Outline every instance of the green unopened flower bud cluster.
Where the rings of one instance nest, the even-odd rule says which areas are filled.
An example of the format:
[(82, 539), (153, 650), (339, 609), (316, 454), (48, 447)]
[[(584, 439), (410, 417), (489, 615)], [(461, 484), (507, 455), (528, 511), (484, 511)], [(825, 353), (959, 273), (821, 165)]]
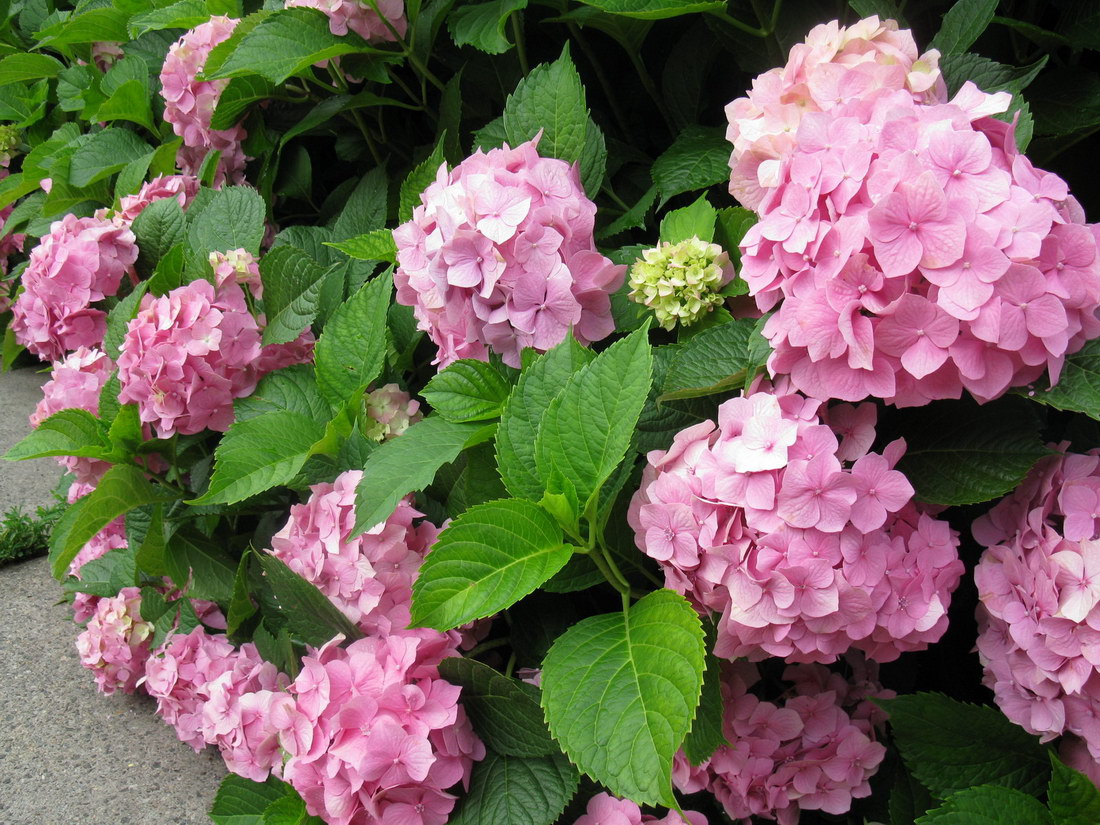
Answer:
[(648, 307), (654, 312), (659, 323), (665, 330), (672, 330), (678, 322), (685, 326), (695, 323), (725, 299), (720, 290), (733, 279), (734, 272), (727, 254), (721, 246), (693, 237), (675, 244), (663, 243), (658, 247), (645, 250), (632, 267), (629, 282), (631, 299)]
[(0, 165), (6, 166), (18, 148), (21, 134), (19, 129), (13, 125), (2, 125), (0, 128)]

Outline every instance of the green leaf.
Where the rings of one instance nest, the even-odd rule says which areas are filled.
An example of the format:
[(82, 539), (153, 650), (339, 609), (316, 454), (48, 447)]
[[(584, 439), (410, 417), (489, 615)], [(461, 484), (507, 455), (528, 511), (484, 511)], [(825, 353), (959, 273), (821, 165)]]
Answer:
[(883, 19), (890, 19), (898, 21), (903, 28), (907, 25), (904, 17), (896, 0), (848, 0), (848, 4), (860, 17), (864, 18), (876, 15)]
[(1009, 398), (983, 406), (980, 415), (977, 406), (971, 403), (953, 403), (937, 404), (900, 414), (901, 430), (907, 436), (908, 448), (898, 467), (912, 483), (919, 498), (928, 502), (950, 506), (976, 503), (991, 500), (1011, 490), (1021, 482), (1036, 461), (1050, 453), (1041, 440), (1037, 418), (1017, 399)]
[(381, 228), (385, 223), (387, 211), (388, 183), (384, 168), (378, 167), (362, 177), (356, 185), (332, 228), (332, 241), (339, 242)]
[(556, 640), (542, 663), (543, 705), (551, 732), (573, 763), (616, 795), (642, 803), (676, 805), (671, 786), (671, 762), (687, 734), (700, 699), (704, 666), (704, 634), (697, 614), (684, 598), (668, 590), (657, 590), (621, 612), (595, 616), (577, 623)]
[(295, 477), (311, 453), (313, 446), (325, 436), (325, 422), (290, 410), (278, 410), (237, 422), (230, 427), (216, 448), (214, 469), (208, 489), (203, 495), (188, 502), (192, 504), (231, 504), (286, 483)]
[(957, 92), (968, 79), (985, 92), (1007, 91), (1016, 95), (1028, 86), (1045, 66), (1048, 60), (1047, 55), (1029, 66), (1018, 68), (1002, 64), (976, 54), (965, 53), (946, 56), (941, 60), (940, 67), (951, 97)]
[(75, 151), (70, 161), (69, 182), (75, 187), (84, 187), (118, 172), (130, 162), (142, 157), (151, 151), (151, 147), (137, 136), (134, 132), (121, 128), (108, 128), (92, 134)]
[(433, 377), (421, 393), (435, 411), (449, 420), (457, 422), (488, 420), (499, 417), (503, 406), (509, 395), (511, 386), (493, 366), (485, 362), (471, 359), (463, 359), (453, 363)]
[(724, 707), (721, 693), (720, 676), (720, 661), (708, 651), (705, 654), (705, 669), (700, 701), (690, 730), (683, 743), (683, 751), (692, 765), (698, 766), (711, 757), (717, 748), (729, 744), (723, 732), (723, 719)]
[(662, 242), (675, 243), (695, 237), (709, 243), (714, 239), (715, 223), (718, 217), (716, 211), (703, 195), (689, 206), (669, 212), (662, 220), (660, 228), (660, 238)]
[(563, 543), (561, 528), (544, 509), (524, 499), (505, 499), (472, 507), (453, 521), (439, 536), (425, 560), (413, 585), (412, 625), (447, 630), (499, 612), (533, 591), (566, 564), (576, 548)]
[(216, 825), (264, 825), (263, 816), (265, 809), (272, 803), (286, 795), (286, 785), (273, 776), (263, 783), (258, 783), (230, 773), (222, 782), (217, 792), (209, 815)]
[(1094, 339), (1087, 342), (1081, 350), (1066, 357), (1058, 383), (1051, 388), (1048, 381), (1041, 381), (1019, 392), (1034, 401), (1059, 409), (1083, 413), (1095, 419), (1100, 419), (1100, 339)]
[(120, 9), (102, 6), (71, 17), (37, 33), (39, 47), (47, 45), (54, 49), (72, 45), (99, 42), (124, 42), (128, 40), (126, 26), (128, 14)]
[(384, 261), (390, 263), (396, 263), (397, 249), (396, 244), (393, 239), (391, 230), (382, 228), (374, 230), (351, 238), (345, 241), (325, 244), (346, 254), (350, 257), (359, 260)]
[(676, 195), (709, 187), (729, 180), (729, 159), (731, 147), (724, 137), (724, 130), (716, 127), (689, 126), (678, 135), (672, 146), (654, 161), (651, 172), (653, 180), (661, 194), (661, 205)]
[(297, 7), (274, 10), (252, 28), (246, 32), (220, 66), (205, 73), (205, 80), (212, 80), (250, 74), (260, 75), (274, 84), (280, 84), (290, 77), (308, 70), (316, 63), (347, 54), (380, 52), (352, 31), (340, 37), (331, 33), (327, 16), (314, 9)]
[(263, 199), (255, 189), (245, 186), (230, 186), (214, 192), (205, 206), (195, 217), (191, 218), (194, 207), (189, 212), (190, 223), (187, 238), (192, 268), (204, 272), (209, 269), (209, 253), (213, 251), (226, 252), (242, 248), (258, 258), (260, 245), (264, 232), (264, 220), (266, 209)]
[(528, 758), (553, 755), (561, 752), (551, 737), (544, 721), (542, 709), (538, 701), (512, 679), (506, 677), (487, 665), (470, 658), (452, 657), (442, 661), (439, 666), (440, 676), (451, 683), (462, 687), (462, 703), (477, 733), (492, 750), (502, 755)]
[(587, 5), (608, 13), (646, 20), (665, 19), (695, 13), (725, 11), (726, 6), (725, 2), (710, 2), (706, 0), (581, 0)]
[(140, 303), (146, 291), (148, 282), (140, 282), (138, 286), (125, 298), (113, 307), (107, 317), (106, 330), (103, 345), (103, 351), (113, 359), (117, 358), (119, 353), (130, 323), (139, 311)]
[(193, 529), (184, 529), (173, 534), (167, 543), (165, 558), (169, 574), (177, 586), (191, 597), (228, 604), (232, 596), (237, 565), (217, 544)]
[(975, 785), (1001, 785), (1032, 794), (1041, 794), (1046, 787), (1050, 771), (1046, 750), (1035, 737), (1013, 724), (995, 708), (964, 703), (937, 693), (920, 693), (887, 700), (876, 700), (889, 714), (894, 737), (909, 769), (935, 796), (942, 799)]
[(1053, 69), (1035, 81), (1029, 92), (1036, 120), (1036, 130), (1038, 134), (1056, 136), (1071, 134), (1100, 124), (1100, 74), (1080, 69)]
[(61, 410), (48, 417), (4, 455), (5, 460), (14, 461), (53, 456), (70, 456), (104, 458), (110, 453), (110, 443), (106, 426), (87, 410), (75, 408)]
[(184, 241), (186, 230), (186, 223), (184, 213), (177, 198), (167, 197), (153, 202), (143, 209), (133, 221), (132, 226), (139, 250), (137, 266), (142, 273), (152, 273), (166, 253), (174, 246)]
[(890, 825), (914, 825), (915, 821), (928, 811), (935, 807), (936, 803), (925, 787), (919, 783), (903, 765), (897, 765), (896, 777), (892, 786), (888, 803), (890, 818)]
[(59, 521), (51, 537), (50, 548), (51, 569), (55, 578), (60, 579), (77, 553), (89, 540), (112, 520), (134, 508), (147, 504), (175, 500), (178, 496), (148, 481), (142, 471), (131, 465), (115, 465), (105, 474), (94, 491), (74, 504)]
[[(444, 139), (440, 138), (430, 156), (417, 166), (402, 183), (400, 191), (399, 220), (403, 222), (411, 220), (415, 207), (421, 203), (421, 194), (436, 178), (437, 173), (444, 160), (443, 155)], [(522, 1), (526, 6), (526, 0)], [(467, 7), (464, 11), (473, 7)]]
[(647, 216), (657, 200), (657, 186), (653, 185), (645, 192), (634, 205), (604, 228), (597, 231), (595, 236), (597, 240), (613, 237), (629, 229), (644, 228), (646, 224)]
[(384, 365), (386, 349), (387, 314), (392, 288), (392, 279), (383, 275), (376, 278), (352, 296), (335, 311), (317, 342), (315, 349), (315, 361), (318, 386), (323, 396), (336, 407), (357, 393), (362, 392), (378, 375)]
[(562, 754), (537, 758), (521, 758), (501, 755), (489, 750), (484, 760), (474, 766), (469, 789), (450, 818), (449, 825), (550, 825), (558, 819), (578, 789), (579, 775)]
[(111, 549), (104, 555), (83, 564), (80, 569), (80, 578), (69, 577), (62, 583), (66, 591), (74, 591), (104, 597), (114, 597), (122, 588), (133, 586), (138, 583), (135, 551), (127, 547)]
[(544, 486), (538, 474), (535, 457), (535, 443), (542, 417), (550, 403), (573, 374), (592, 361), (595, 356), (592, 351), (581, 346), (572, 336), (568, 336), (562, 343), (540, 357), (524, 370), (504, 406), (496, 439), (497, 460), (501, 476), (509, 492), (514, 496), (537, 501), (543, 496)]
[(234, 401), (235, 421), (239, 423), (266, 413), (278, 411), (290, 411), (320, 422), (332, 417), (332, 410), (320, 395), (317, 388), (313, 368), (307, 365), (293, 365), (264, 375), (253, 394)]
[(256, 102), (269, 99), (275, 92), (275, 86), (267, 80), (253, 75), (232, 78), (218, 97), (217, 105), (211, 118), (211, 129), (231, 129), (242, 119), (251, 105)]
[(399, 500), (408, 493), (422, 489), (430, 484), (439, 468), (455, 459), (467, 443), (481, 428), (478, 423), (453, 424), (442, 417), (433, 415), (413, 424), (400, 437), (385, 442), (370, 454), (363, 468), (363, 478), (357, 489), (356, 502), (356, 523), (351, 536), (355, 536), (385, 520), (394, 510)]
[[(717, 221), (715, 229), (715, 241), (727, 251), (734, 266), (740, 273), (741, 263), (739, 245), (747, 232), (757, 221), (757, 215), (750, 210), (740, 207), (728, 207), (717, 210)], [(737, 279), (744, 289), (737, 294), (747, 294), (747, 287), (742, 280)]]
[(964, 789), (948, 798), (942, 806), (917, 819), (917, 825), (1055, 825), (1047, 807), (1033, 797), (1014, 789), (994, 786), (983, 786)]
[(128, 24), (128, 32), (131, 39), (136, 39), (147, 32), (168, 29), (190, 29), (210, 20), (211, 12), (203, 0), (182, 0), (132, 17)]
[(535, 441), (535, 459), (540, 480), (545, 482), (555, 467), (574, 485), (582, 510), (624, 458), (651, 384), (652, 358), (647, 325), (625, 338), (615, 343), (571, 377), (546, 410)]
[(605, 176), (606, 152), (603, 136), (589, 116), (583, 86), (567, 48), (555, 63), (538, 65), (519, 83), (515, 91), (506, 101), (503, 118), (504, 133), (509, 143), (514, 146), (532, 138), (541, 131), (542, 136), (539, 142), (540, 154), (580, 164), (581, 179), (590, 197), (597, 193)]
[(457, 46), (470, 45), (488, 54), (501, 54), (510, 50), (513, 45), (506, 36), (504, 31), (510, 17), (514, 13), (526, 8), (528, 0), (492, 0), (490, 1), (456, 9), (448, 16), (448, 27), (454, 42)]
[(295, 340), (317, 317), (324, 282), (331, 270), (322, 267), (307, 253), (293, 246), (285, 245), (270, 250), (260, 261), (259, 268), (264, 290), (264, 304), (267, 320), (263, 333), (263, 345), (286, 343)]
[(933, 39), (930, 47), (938, 49), (945, 56), (963, 53), (970, 47), (986, 29), (992, 20), (1000, 0), (958, 0), (945, 14), (939, 31)]
[(57, 76), (65, 66), (54, 58), (44, 54), (36, 53), (19, 53), (6, 56), (0, 62), (0, 86), (43, 78), (51, 78)]
[(271, 588), (292, 633), (307, 645), (321, 647), (337, 635), (342, 633), (350, 642), (364, 637), (360, 630), (315, 586), (293, 571), (278, 558), (262, 552), (258, 557)]
[(758, 329), (758, 322), (753, 319), (736, 319), (730, 322), (705, 330), (693, 336), (679, 348), (667, 372), (659, 401), (666, 401), (693, 398), (746, 388), (763, 368), (770, 350)]
[(1052, 774), (1047, 791), (1048, 804), (1054, 820), (1054, 825), (1094, 825), (1100, 821), (1100, 792), (1095, 785), (1087, 776), (1063, 763), (1051, 753)]

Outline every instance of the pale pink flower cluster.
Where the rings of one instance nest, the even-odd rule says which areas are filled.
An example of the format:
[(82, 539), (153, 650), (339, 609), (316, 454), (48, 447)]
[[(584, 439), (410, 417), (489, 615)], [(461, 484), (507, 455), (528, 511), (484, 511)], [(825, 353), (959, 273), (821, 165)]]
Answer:
[(252, 393), (260, 376), (255, 364), (261, 355), (260, 334), (256, 320), (249, 312), (241, 287), (232, 281), (217, 288), (201, 278), (159, 297), (143, 295), (140, 311), (129, 324), (118, 361), (122, 403), (138, 403), (141, 421), (150, 423), (158, 436), (166, 439), (175, 433), (192, 434), (208, 429), (225, 432), (233, 421), (232, 400)]
[(363, 471), (345, 471), (332, 482), (314, 485), (307, 502), (291, 506), (290, 520), (272, 539), (272, 554), (286, 563), (290, 569), (315, 585), (352, 621), (366, 633), (383, 636), (408, 626), (411, 618), (412, 585), (425, 555), (441, 531), (426, 519), (416, 526), (412, 522), (423, 514), (414, 509), (408, 497), (400, 501), (394, 511), (386, 520), (353, 539), (345, 541), (355, 524), (355, 493)]
[(732, 101), (725, 110), (729, 124), (726, 137), (732, 144), (730, 192), (749, 208), (756, 208), (769, 190), (779, 185), (779, 163), (793, 151), (801, 119), (808, 113), (826, 111), (853, 100), (869, 101), (892, 92), (905, 91), (914, 101), (931, 103), (946, 100), (946, 87), (938, 69), (939, 52), (934, 49), (920, 56), (910, 30), (899, 30), (896, 22), (872, 16), (849, 27), (841, 27), (836, 20), (813, 27), (805, 41), (792, 47), (786, 66), (770, 70), (754, 79), (749, 96)]
[(419, 402), (411, 398), (408, 393), (392, 382), (367, 393), (364, 400), (367, 414), (374, 423), (366, 427), (363, 434), (368, 438), (379, 441), (389, 440), (402, 434), (413, 424), (422, 419)]
[(1058, 454), (1040, 460), (1018, 488), (973, 525), (974, 538), (986, 548), (974, 572), (980, 598), (978, 652), (985, 670), (984, 683), (994, 691), (996, 702), (1008, 718), (1047, 741), (1067, 731), (1082, 738), (1094, 760), (1100, 760), (1100, 604), (1100, 449), (1086, 454)]
[(198, 178), (193, 175), (177, 175), (159, 176), (151, 181), (145, 183), (136, 194), (124, 196), (120, 199), (119, 208), (115, 214), (122, 220), (130, 223), (148, 206), (155, 201), (171, 197), (175, 198), (182, 209), (186, 210), (199, 191), (200, 185)]
[(192, 175), (197, 174), (207, 153), (213, 150), (221, 152), (214, 181), (218, 187), (225, 182), (240, 183), (244, 180), (245, 157), (241, 144), (247, 133), (240, 123), (228, 129), (218, 130), (211, 129), (211, 120), (221, 94), (229, 80), (200, 81), (196, 78), (203, 68), (210, 52), (215, 46), (229, 38), (239, 21), (225, 16), (215, 16), (185, 34), (169, 49), (160, 75), (161, 95), (165, 101), (165, 120), (172, 124), (175, 134), (184, 140), (177, 154), (177, 162), (181, 171)]
[(256, 300), (262, 300), (263, 294), (263, 286), (258, 263), (252, 254), (241, 247), (227, 252), (213, 251), (209, 253), (209, 263), (214, 272), (216, 286), (221, 286), (228, 282), (236, 282), (243, 288), (247, 288)]
[(67, 213), (62, 219), (53, 223), (50, 231), (30, 253), (28, 266), (20, 278), (25, 291), (14, 302), (11, 326), (16, 341), (43, 360), (57, 360), (78, 347), (95, 347), (101, 344), (106, 328), (106, 313), (92, 305), (117, 293), (124, 275), (134, 276), (132, 268), (138, 253), (134, 235), (127, 224), (95, 217), (80, 218)]
[(518, 368), (523, 347), (546, 351), (562, 341), (571, 327), (577, 340), (585, 344), (602, 339), (614, 330), (609, 297), (624, 281), (626, 267), (614, 265), (596, 250), (592, 236), (596, 206), (587, 198), (580, 184), (578, 167), (553, 158), (539, 158), (536, 138), (513, 149), (506, 147), (473, 154), (450, 172), (441, 164), (434, 182), (424, 191), (411, 219), (393, 231), (399, 265), (394, 275), (398, 302), (413, 307), (420, 326), (438, 347), (437, 363), (442, 367), (460, 358), (486, 359), (490, 347), (508, 364)]
[(1096, 239), (1061, 178), (1034, 168), (1017, 150), (1012, 126), (987, 116), (1007, 107), (1008, 94), (985, 95), (968, 82), (949, 104), (921, 105), (906, 91), (840, 104), (827, 112), (804, 114), (795, 134), (795, 145), (778, 169), (778, 182), (757, 206), (761, 219), (743, 238), (743, 276), (760, 310), (776, 309), (763, 330), (774, 351), (767, 364), (772, 374), (788, 374), (800, 390), (814, 397), (855, 401), (871, 395), (901, 406), (922, 405), (933, 399), (958, 398), (965, 389), (982, 402), (1046, 374), (1056, 383), (1066, 356), (1100, 333), (1100, 265)]
[(627, 799), (619, 799), (605, 792), (601, 792), (592, 797), (587, 803), (586, 812), (575, 821), (574, 825), (707, 825), (707, 819), (703, 814), (690, 810), (683, 811), (683, 819), (677, 812), (670, 810), (666, 816), (659, 818), (652, 815), (643, 815), (637, 803)]
[(825, 424), (817, 402), (778, 384), (774, 391), (757, 391), (721, 404), (717, 421), (702, 422), (678, 433), (668, 451), (652, 451), (627, 516), (638, 547), (661, 564), (669, 587), (687, 596), (699, 609), (721, 614), (715, 653), (723, 658), (776, 656), (799, 662), (830, 662), (853, 646), (879, 661), (891, 661), (905, 651), (919, 650), (938, 640), (947, 627), (950, 599), (963, 571), (956, 532), (912, 503), (913, 487), (895, 465), (906, 449), (903, 439), (890, 443), (881, 454), (870, 452), (877, 415), (873, 404), (834, 407)]
[(762, 700), (749, 690), (761, 680), (755, 665), (743, 662), (725, 664), (721, 689), (724, 709), (723, 732), (728, 742), (698, 767), (691, 765), (682, 752), (674, 758), (673, 782), (684, 794), (707, 790), (714, 794), (731, 818), (747, 825), (753, 816), (777, 821), (783, 825), (797, 825), (802, 810), (818, 810), (839, 816), (849, 812), (853, 799), (871, 795), (870, 781), (885, 756), (886, 748), (875, 740), (874, 724), (880, 724), (885, 716), (867, 700), (893, 695), (878, 685), (876, 670), (855, 659), (851, 683), (820, 665), (789, 666), (782, 677), (795, 685), (774, 702)]
[(187, 634), (174, 633), (146, 664), (144, 686), (147, 692), (157, 700), (157, 712), (176, 729), (179, 739), (198, 751), (209, 744), (218, 746), (229, 770), (256, 781), (263, 781), (281, 762), (277, 731), (273, 725), (271, 708), (288, 697), (282, 690), (288, 681), (272, 664), (264, 661), (250, 642), (235, 649), (223, 634), (210, 634), (200, 625)]
[(412, 630), (359, 640), (340, 648), (341, 636), (303, 658), (302, 669), (290, 690), (297, 701), (280, 712), (281, 742), (290, 755), (282, 775), (305, 799), (308, 812), (322, 817), (330, 825), (401, 823), (405, 825), (444, 825), (456, 799), (446, 790), (460, 782), (467, 785), (473, 762), (484, 758), (485, 750), (458, 703), (460, 688), (439, 679), (437, 664), (444, 657), (456, 653), (447, 636), (432, 631)]
[(315, 8), (323, 12), (329, 19), (329, 27), (332, 34), (343, 37), (351, 30), (369, 42), (395, 41), (390, 25), (403, 38), (409, 25), (404, 13), (404, 0), (377, 0), (377, 11), (365, 0), (286, 0), (285, 7), (304, 7)]
[[(114, 364), (105, 353), (97, 349), (79, 347), (73, 352), (52, 364), (51, 379), (42, 386), (43, 396), (30, 416), (31, 427), (38, 427), (43, 421), (62, 409), (78, 408), (97, 415), (101, 391), (113, 372)], [(107, 462), (83, 457), (62, 456), (57, 459), (59, 463), (73, 473), (77, 482), (95, 484), (110, 467)]]
[(149, 655), (149, 641), (154, 629), (152, 624), (141, 619), (140, 612), (141, 596), (138, 587), (122, 588), (117, 596), (98, 600), (84, 630), (77, 636), (76, 647), (82, 665), (93, 672), (99, 690), (105, 694), (111, 694), (118, 690), (132, 694), (143, 674), (145, 663)]

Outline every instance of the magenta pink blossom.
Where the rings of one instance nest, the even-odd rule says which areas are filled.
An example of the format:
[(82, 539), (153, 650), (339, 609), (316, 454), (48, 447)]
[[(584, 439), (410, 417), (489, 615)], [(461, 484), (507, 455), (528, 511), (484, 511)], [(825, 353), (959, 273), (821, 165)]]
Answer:
[(122, 220), (130, 224), (150, 203), (167, 198), (175, 198), (182, 209), (186, 209), (199, 191), (200, 181), (193, 175), (176, 175), (160, 176), (144, 184), (136, 194), (121, 197), (116, 215)]
[(85, 629), (77, 637), (76, 646), (82, 665), (93, 672), (98, 689), (104, 694), (111, 694), (118, 690), (132, 694), (143, 675), (145, 662), (149, 655), (149, 641), (153, 633), (153, 625), (140, 617), (141, 594), (137, 587), (128, 587), (121, 590), (117, 596), (99, 599)]
[(381, 42), (396, 40), (394, 30), (401, 38), (405, 36), (408, 26), (404, 13), (404, 0), (377, 0), (376, 8), (364, 0), (286, 0), (285, 7), (302, 7), (315, 8), (325, 13), (329, 20), (329, 26), (331, 33), (342, 37), (352, 31), (368, 41)]

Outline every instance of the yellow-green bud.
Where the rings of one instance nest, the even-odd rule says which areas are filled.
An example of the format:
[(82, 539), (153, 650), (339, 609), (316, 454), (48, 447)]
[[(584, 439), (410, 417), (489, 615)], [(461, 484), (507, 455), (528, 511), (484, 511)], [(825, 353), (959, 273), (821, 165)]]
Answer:
[(0, 127), (0, 163), (6, 165), (19, 146), (20, 136), (20, 130), (12, 125), (4, 125)]
[(717, 244), (704, 242), (696, 236), (676, 244), (664, 243), (657, 247), (646, 250), (631, 268), (629, 284), (631, 299), (650, 308), (663, 328), (670, 331), (679, 323), (688, 327), (723, 302), (724, 297), (718, 293), (735, 275), (727, 253)]

